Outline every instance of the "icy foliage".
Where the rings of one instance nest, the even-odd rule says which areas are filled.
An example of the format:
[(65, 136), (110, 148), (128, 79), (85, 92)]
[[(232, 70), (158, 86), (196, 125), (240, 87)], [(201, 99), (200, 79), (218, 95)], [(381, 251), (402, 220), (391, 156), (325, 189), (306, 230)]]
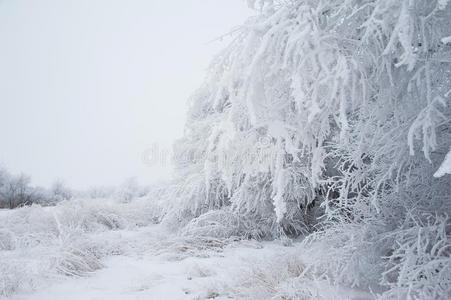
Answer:
[[(177, 195), (162, 221), (186, 225), (185, 232), (205, 232), (210, 221), (214, 235), (225, 236), (243, 232), (245, 227), (237, 220), (251, 220), (262, 229), (260, 237), (288, 236), (319, 230), (306, 241), (315, 249), (332, 249), (330, 257), (318, 250), (318, 268), (338, 284), (391, 292), (402, 289), (407, 297), (419, 299), (431, 296), (444, 299), (449, 293), (449, 278), (442, 275), (449, 271), (449, 250), (438, 253), (437, 247), (449, 247), (449, 221), (451, 188), (446, 155), (451, 142), (451, 66), (451, 45), (447, 43), (451, 32), (451, 6), (445, 1), (405, 0), (337, 0), (325, 1), (299, 0), (295, 1), (247, 1), (260, 13), (245, 24), (232, 43), (212, 63), (206, 82), (192, 97), (185, 136), (175, 145), (175, 157), (178, 176), (174, 184)], [(428, 215), (436, 215), (437, 222), (448, 228), (434, 239)], [(409, 244), (417, 231), (420, 245), (416, 248)], [(225, 211), (234, 215), (226, 218)], [(428, 264), (437, 267), (429, 270)]]
[[(451, 295), (451, 243), (449, 235), (449, 221), (448, 217), (440, 217), (428, 215), (424, 221), (412, 219), (407, 219), (403, 227), (387, 234), (385, 238), (393, 240), (394, 248), (390, 254), (385, 258), (389, 261), (386, 265), (390, 268), (383, 273), (384, 277), (383, 283), (392, 287), (392, 289), (383, 295), (382, 299), (397, 299), (409, 296), (415, 299), (439, 299)], [(396, 282), (392, 279), (397, 277)]]
[(265, 255), (261, 254), (245, 261), (243, 269), (233, 276), (231, 284), (225, 289), (231, 297), (235, 299), (318, 299), (324, 300), (335, 299), (373, 299), (370, 293), (332, 285), (328, 280), (312, 272), (307, 263), (309, 260), (307, 255), (299, 255), (306, 250), (301, 244), (296, 244), (295, 247), (274, 247), (274, 245), (264, 245), (268, 248), (273, 248), (269, 254)]

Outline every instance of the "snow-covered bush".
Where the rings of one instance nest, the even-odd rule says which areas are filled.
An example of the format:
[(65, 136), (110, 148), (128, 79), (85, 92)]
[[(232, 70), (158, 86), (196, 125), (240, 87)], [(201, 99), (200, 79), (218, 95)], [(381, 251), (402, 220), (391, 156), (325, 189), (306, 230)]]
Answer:
[(187, 225), (183, 227), (180, 233), (184, 236), (204, 236), (220, 238), (242, 237), (249, 238), (260, 239), (267, 238), (266, 233), (271, 231), (272, 222), (265, 222), (265, 220), (255, 219), (239, 215), (228, 208), (225, 208), (220, 210), (213, 210), (203, 214), (198, 217), (191, 220)]
[(385, 254), (388, 242), (379, 240), (381, 228), (373, 225), (355, 224), (341, 224), (332, 227), (327, 230), (317, 232), (309, 236), (304, 242), (305, 248), (300, 255), (308, 262), (307, 267), (312, 274), (318, 279), (328, 281), (338, 285), (353, 287), (362, 287), (369, 288), (373, 291), (380, 290), (379, 281), (380, 275), (384, 270), (381, 259)]
[(235, 286), (231, 287), (231, 292), (232, 296), (241, 299), (285, 299), (282, 297), (276, 297), (286, 291), (284, 284), (291, 279), (302, 276), (304, 271), (304, 264), (292, 251), (287, 253), (280, 253), (278, 256), (268, 257), (266, 261), (260, 261), (256, 259), (248, 264), (247, 270), (240, 274), (240, 275)]
[(422, 219), (410, 217), (406, 220), (404, 225), (400, 228), (386, 234), (385, 239), (391, 240), (394, 245), (392, 252), (386, 257), (387, 261), (386, 268), (384, 274), (383, 284), (390, 286), (390, 290), (382, 295), (382, 299), (396, 299), (405, 298), (408, 296), (418, 299), (440, 299), (447, 295), (451, 295), (451, 242), (450, 243), (451, 234), (449, 228), (449, 220), (448, 216), (441, 216), (425, 215)]

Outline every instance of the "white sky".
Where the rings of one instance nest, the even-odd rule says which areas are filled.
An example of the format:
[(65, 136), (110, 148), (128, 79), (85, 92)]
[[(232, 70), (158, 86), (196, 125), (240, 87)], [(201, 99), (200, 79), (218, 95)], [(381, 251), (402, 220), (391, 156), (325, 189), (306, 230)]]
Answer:
[(24, 172), (31, 175), (34, 184), (47, 186), (57, 179), (62, 179), (72, 187), (83, 188), (95, 185), (115, 185), (134, 175), (144, 184), (168, 176), (170, 166), (153, 166), (143, 163), (142, 154), (156, 142), (161, 149), (169, 149), (172, 142), (183, 133), (187, 97), (202, 83), (205, 70), (213, 56), (228, 43), (227, 39), (208, 44), (210, 40), (230, 31), (233, 27), (240, 24), (252, 13), (246, 6), (244, 0), (13, 0), (0, 0), (0, 162), (13, 173)]

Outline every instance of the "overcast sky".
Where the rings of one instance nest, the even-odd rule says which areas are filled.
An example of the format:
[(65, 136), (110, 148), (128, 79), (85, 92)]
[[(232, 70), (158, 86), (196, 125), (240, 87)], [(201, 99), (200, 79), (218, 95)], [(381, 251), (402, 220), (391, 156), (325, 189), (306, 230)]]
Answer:
[(48, 186), (56, 179), (62, 179), (72, 187), (83, 188), (95, 185), (115, 185), (134, 175), (143, 183), (168, 177), (169, 167), (158, 164), (152, 166), (143, 162), (143, 155), (156, 142), (161, 149), (168, 149), (173, 141), (182, 135), (187, 98), (202, 82), (205, 70), (213, 56), (227, 44), (227, 40), (207, 43), (242, 23), (252, 13), (241, 0), (5, 0), (0, 0), (0, 163), (14, 173), (24, 172), (32, 176), (34, 184)]

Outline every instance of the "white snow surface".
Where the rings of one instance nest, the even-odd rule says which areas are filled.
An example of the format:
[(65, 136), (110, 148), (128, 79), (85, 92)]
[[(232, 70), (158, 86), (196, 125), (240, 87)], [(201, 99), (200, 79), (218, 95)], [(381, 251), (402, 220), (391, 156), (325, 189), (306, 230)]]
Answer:
[(437, 171), (434, 173), (434, 177), (441, 177), (445, 175), (446, 174), (451, 174), (451, 148), (450, 150), (447, 154), (444, 160)]
[[(71, 202), (56, 207), (43, 209), (39, 207), (23, 208), (13, 211), (0, 211), (0, 233), (5, 232), (5, 224), (10, 226), (10, 232), (16, 235), (16, 244), (8, 249), (0, 247), (0, 288), (4, 289), (0, 299), (29, 300), (59, 299), (70, 300), (80, 299), (93, 300), (107, 299), (111, 300), (146, 299), (372, 299), (367, 294), (330, 285), (323, 280), (318, 280), (308, 274), (308, 257), (303, 256), (302, 245), (297, 242), (241, 240), (237, 238), (220, 239), (212, 237), (180, 236), (161, 225), (151, 224), (140, 226), (109, 230), (99, 229), (89, 232), (80, 232), (78, 237), (85, 241), (81, 244), (68, 240), (63, 243), (73, 243), (70, 248), (73, 252), (74, 245), (91, 245), (89, 240), (95, 240), (104, 246), (89, 246), (100, 253), (108, 253), (99, 259), (99, 268), (76, 276), (65, 274), (53, 274), (54, 270), (47, 257), (67, 251), (68, 247), (56, 247), (48, 241), (20, 244), (24, 239), (17, 228), (11, 226), (11, 220), (17, 221), (19, 216), (28, 225), (40, 223), (45, 225), (47, 215), (61, 216), (61, 211), (66, 210), (74, 206)], [(119, 205), (108, 201), (104, 203), (92, 200), (79, 203), (75, 206), (82, 206), (85, 214), (103, 206)], [(18, 278), (16, 287), (6, 294), (5, 290), (14, 278)], [(64, 228), (66, 220), (60, 220), (60, 229)], [(19, 273), (25, 265), (28, 274)], [(35, 231), (31, 233), (35, 238), (40, 235)], [(136, 206), (132, 203), (121, 208)], [(117, 251), (105, 251), (114, 247)]]
[(449, 37), (445, 37), (440, 40), (445, 44), (447, 44), (451, 43), (451, 36), (447, 36)]

